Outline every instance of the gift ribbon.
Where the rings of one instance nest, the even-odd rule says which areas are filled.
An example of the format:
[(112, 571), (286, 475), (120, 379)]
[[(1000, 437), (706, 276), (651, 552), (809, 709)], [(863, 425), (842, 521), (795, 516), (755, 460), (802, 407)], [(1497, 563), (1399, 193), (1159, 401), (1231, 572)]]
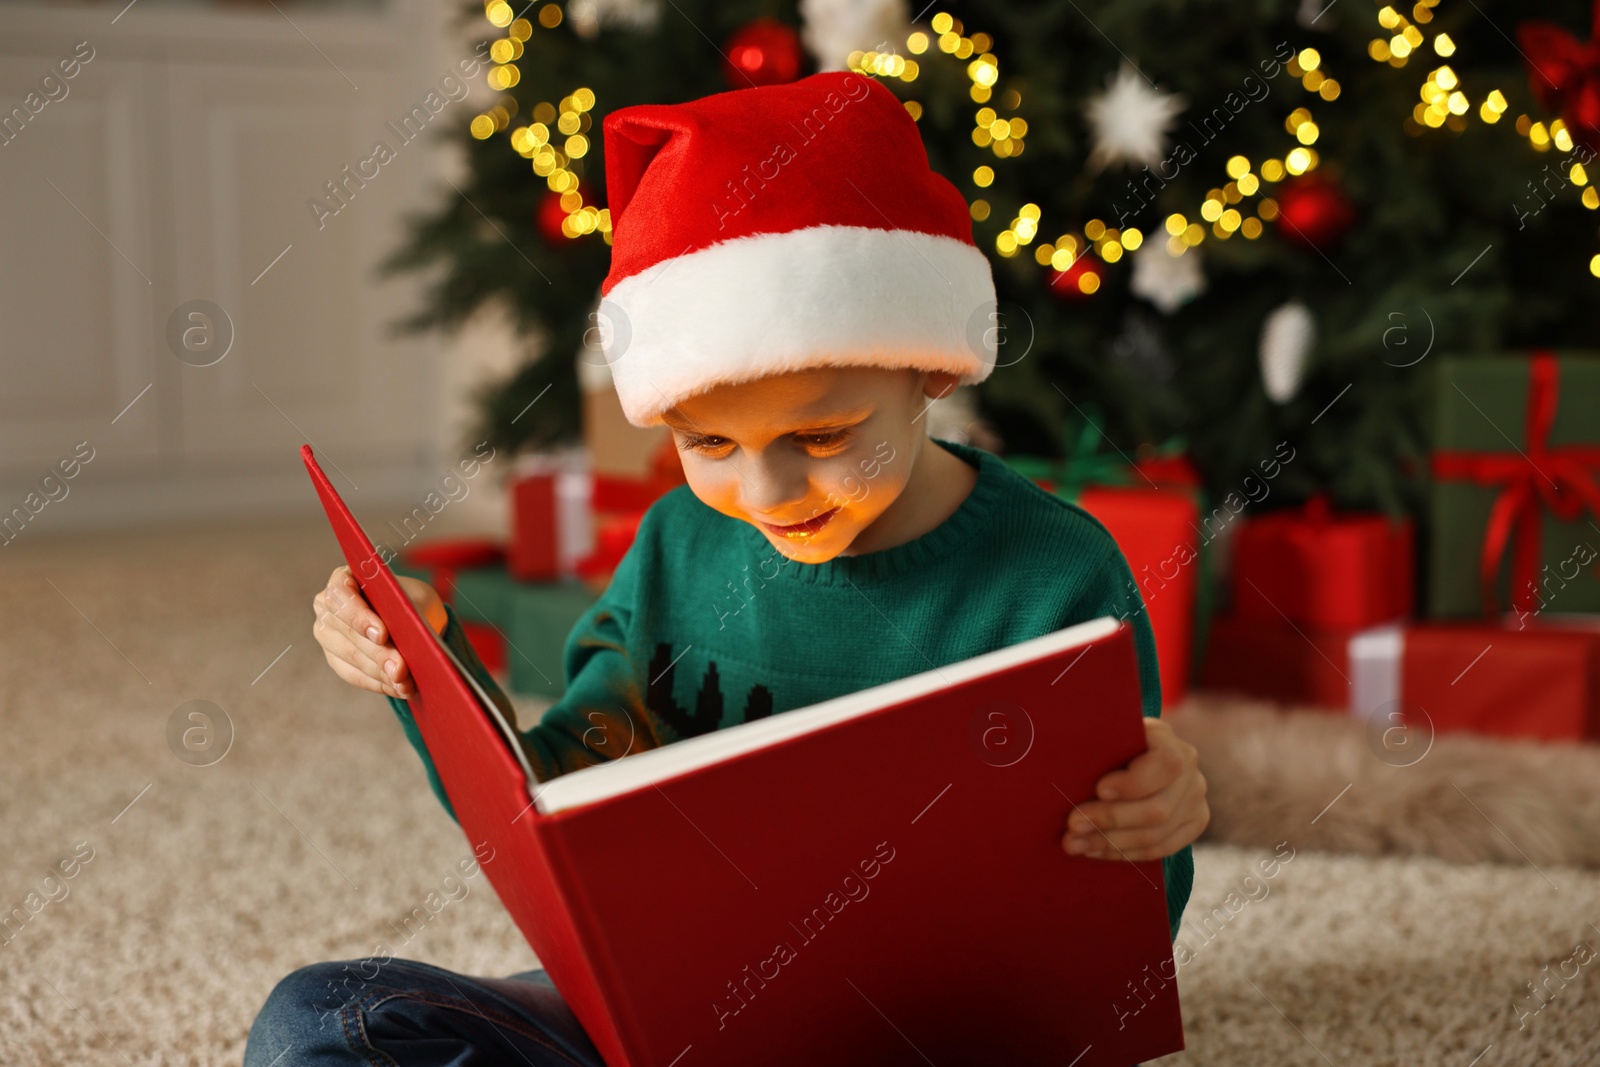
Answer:
[(1532, 20), (1521, 23), (1515, 31), (1529, 68), (1531, 89), (1544, 107), (1560, 111), (1569, 126), (1600, 134), (1600, 0), (1596, 0), (1590, 41), (1582, 41), (1561, 26), (1545, 20)]
[(1480, 486), (1500, 488), (1491, 510), (1480, 558), (1480, 577), (1486, 615), (1498, 611), (1496, 581), (1504, 555), (1510, 548), (1513, 603), (1519, 612), (1538, 610), (1536, 587), (1541, 566), (1541, 503), (1563, 521), (1575, 521), (1586, 509), (1600, 518), (1600, 488), (1592, 474), (1600, 469), (1600, 445), (1549, 446), (1548, 439), (1559, 404), (1559, 361), (1548, 351), (1540, 350), (1531, 355), (1524, 447), (1516, 455), (1462, 450), (1441, 450), (1431, 458), (1434, 478), (1471, 481)]
[(1127, 485), (1133, 478), (1126, 464), (1120, 457), (1097, 451), (1096, 439), (1100, 431), (1087, 419), (1073, 441), (1069, 425), (1063, 425), (1063, 442), (1065, 457), (1059, 460), (1030, 456), (1009, 457), (1009, 464), (1020, 473), (1034, 481), (1049, 480), (1057, 494), (1069, 500), (1076, 499), (1087, 485)]
[(1185, 454), (1186, 445), (1182, 439), (1175, 437), (1156, 447), (1141, 446), (1142, 458), (1130, 464), (1122, 455), (1099, 452), (1097, 439), (1102, 434), (1091, 417), (1086, 419), (1074, 438), (1070, 425), (1063, 425), (1063, 459), (1057, 460), (1042, 457), (1021, 455), (1007, 457), (1008, 465), (1030, 479), (1051, 481), (1055, 494), (1074, 501), (1090, 486), (1178, 485), (1199, 488), (1202, 479)]

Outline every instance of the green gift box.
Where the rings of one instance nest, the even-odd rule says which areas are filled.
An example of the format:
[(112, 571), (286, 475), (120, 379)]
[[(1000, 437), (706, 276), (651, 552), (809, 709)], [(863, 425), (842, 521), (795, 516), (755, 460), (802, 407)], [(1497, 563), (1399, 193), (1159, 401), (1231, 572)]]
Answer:
[(505, 655), (509, 689), (514, 693), (559, 698), (565, 691), (563, 656), (566, 639), (579, 618), (597, 600), (597, 594), (580, 581), (524, 582), (513, 578), (502, 565), (461, 571), (456, 578), (452, 606), (461, 621), (493, 625), (505, 636)]
[(396, 557), (389, 564), (389, 568), (395, 575), (409, 577), (431, 583), (433, 579), (433, 568), (412, 565)]
[(1600, 352), (1540, 350), (1524, 356), (1442, 358), (1435, 364), (1426, 601), (1429, 615), (1443, 617), (1495, 614), (1509, 607), (1524, 619), (1538, 613), (1600, 613), (1600, 427)]
[(568, 581), (531, 583), (512, 581), (507, 600), (507, 620), (502, 626), (507, 639), (506, 657), (510, 688), (517, 693), (559, 698), (565, 691), (563, 652), (569, 634), (578, 620), (597, 598), (597, 594), (582, 582)]
[(510, 618), (509, 609), (513, 590), (518, 583), (509, 574), (504, 564), (490, 567), (468, 569), (457, 573), (451, 600), (452, 606), (461, 620), (491, 624), (505, 628)]

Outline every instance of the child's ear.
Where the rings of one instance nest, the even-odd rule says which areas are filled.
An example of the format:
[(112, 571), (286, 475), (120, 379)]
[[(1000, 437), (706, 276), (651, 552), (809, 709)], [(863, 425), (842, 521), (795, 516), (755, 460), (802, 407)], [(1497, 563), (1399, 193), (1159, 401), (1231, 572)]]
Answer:
[(949, 395), (959, 383), (959, 376), (950, 372), (922, 371), (922, 394), (930, 398), (937, 399)]

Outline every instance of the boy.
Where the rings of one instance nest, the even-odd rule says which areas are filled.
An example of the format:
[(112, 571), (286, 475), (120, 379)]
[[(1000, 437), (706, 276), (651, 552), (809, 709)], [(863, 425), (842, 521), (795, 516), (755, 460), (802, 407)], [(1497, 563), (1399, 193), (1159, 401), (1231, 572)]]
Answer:
[[(540, 780), (696, 734), (781, 712), (974, 656), (1098, 616), (1117, 615), (1134, 626), (1150, 751), (1098, 782), (1098, 800), (1066, 813), (1065, 851), (1116, 860), (1164, 859), (1170, 927), (1174, 935), (1193, 880), (1190, 845), (1210, 819), (1194, 751), (1162, 723), (1154, 640), (1126, 562), (1101, 525), (979, 449), (926, 436), (926, 403), (993, 370), (995, 341), (983, 327), (996, 298), (987, 259), (973, 244), (966, 202), (949, 182), (929, 170), (914, 122), (891, 92), (862, 74), (819, 74), (791, 84), (722, 93), (682, 105), (626, 107), (605, 119), (606, 174), (616, 243), (600, 309), (610, 320), (605, 354), (630, 423), (670, 426), (688, 481), (652, 505), (604, 595), (578, 621), (564, 646), (565, 694), (523, 738)], [(488, 980), (388, 958), (301, 968), (278, 985), (251, 1030), (247, 1067), (342, 1063), (600, 1065), (595, 1051), (542, 972)], [(316, 635), (340, 678), (388, 697), (447, 811), (450, 805), (406, 705), (412, 683), (381, 622), (340, 567), (315, 599)], [(453, 613), (425, 583), (400, 579), (418, 608), (509, 715), (510, 704), (473, 654)]]

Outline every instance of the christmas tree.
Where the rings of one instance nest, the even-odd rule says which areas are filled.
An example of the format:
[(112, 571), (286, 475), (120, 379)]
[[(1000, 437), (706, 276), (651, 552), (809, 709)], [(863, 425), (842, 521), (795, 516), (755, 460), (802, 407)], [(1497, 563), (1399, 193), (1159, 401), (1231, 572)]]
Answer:
[(470, 179), (415, 226), (386, 269), (444, 268), (407, 330), (450, 329), (495, 298), (514, 310), (518, 330), (546, 337), (542, 356), (482, 396), (483, 436), (507, 450), (551, 447), (579, 436), (575, 358), (601, 363), (596, 312), (611, 245), (599, 124), (606, 112), (851, 67), (891, 87), (919, 123), (931, 164), (969, 198), (975, 238), (993, 262), (1004, 338), (998, 370), (978, 389), (979, 410), (1011, 452), (1056, 454), (1087, 425), (1109, 455), (1184, 448), (1215, 494), (1228, 493), (1287, 441), (1296, 456), (1274, 483), (1276, 504), (1323, 491), (1345, 506), (1418, 510), (1431, 364), (1452, 354), (1591, 343), (1595, 329), (1582, 312), (1600, 285), (1599, 197), (1585, 170), (1600, 139), (1600, 83), (1586, 4), (1544, 4), (1536, 22), (1521, 4), (1429, 0), (1400, 9), (1362, 0), (1189, 5), (1168, 0), (969, 2), (912, 14), (905, 2), (577, 0), (513, 6), (492, 0), (462, 12), (492, 40), (494, 105), (454, 132), (469, 147)]

